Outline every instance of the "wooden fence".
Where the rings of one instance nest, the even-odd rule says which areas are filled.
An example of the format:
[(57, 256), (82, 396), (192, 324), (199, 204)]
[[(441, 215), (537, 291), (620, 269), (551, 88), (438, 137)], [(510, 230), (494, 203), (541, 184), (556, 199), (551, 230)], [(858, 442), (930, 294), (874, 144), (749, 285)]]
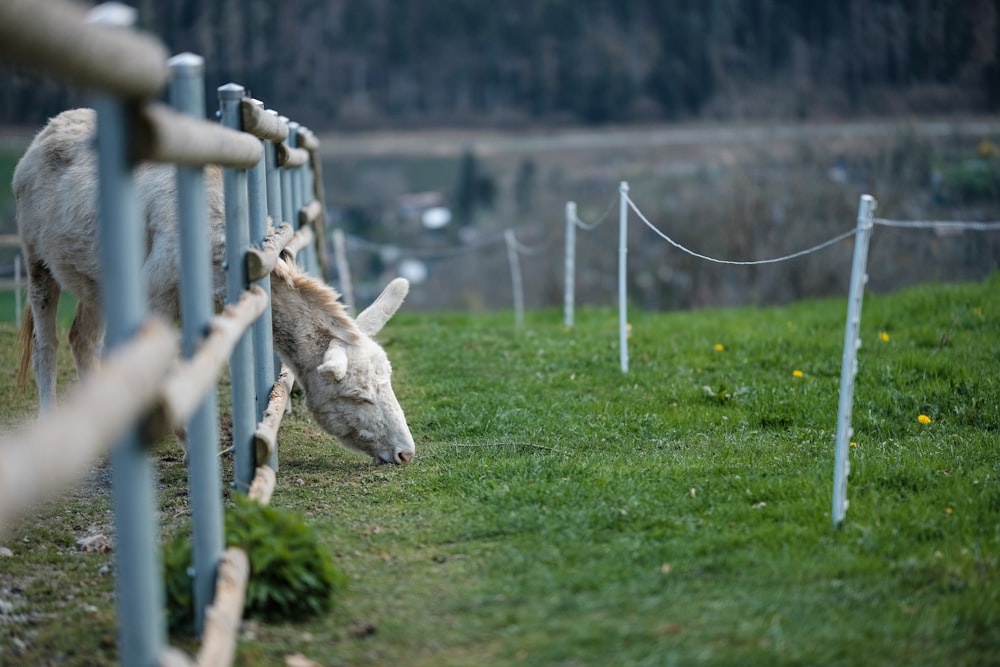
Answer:
[[(103, 308), (107, 325), (105, 362), (41, 420), (0, 436), (0, 532), (39, 500), (84, 475), (101, 454), (110, 452), (112, 496), (116, 534), (118, 635), (120, 660), (124, 665), (230, 665), (249, 567), (243, 551), (224, 548), (216, 396), (217, 379), (228, 360), (232, 379), (234, 487), (266, 503), (272, 494), (277, 464), (277, 432), (294, 378), (286, 368), (276, 373), (270, 321), (269, 275), (282, 251), (294, 255), (307, 271), (321, 271), (323, 198), (316, 136), (247, 96), (242, 87), (231, 83), (219, 89), (221, 124), (205, 120), (203, 60), (192, 53), (170, 57), (158, 39), (133, 29), (134, 10), (114, 3), (91, 8), (64, 0), (4, 0), (0, 5), (0, 59), (87, 90), (97, 111)], [(196, 624), (204, 633), (196, 660), (166, 645), (163, 585), (152, 466), (147, 454), (150, 442), (177, 427), (186, 428), (193, 539)], [(181, 243), (181, 342), (171, 325), (147, 316), (140, 266), (144, 255), (144, 227), (136, 206), (132, 170), (138, 160), (177, 164), (178, 207)], [(203, 169), (207, 163), (222, 165), (226, 206), (227, 298), (222, 314), (213, 313)], [(152, 101), (168, 87), (170, 107)]]

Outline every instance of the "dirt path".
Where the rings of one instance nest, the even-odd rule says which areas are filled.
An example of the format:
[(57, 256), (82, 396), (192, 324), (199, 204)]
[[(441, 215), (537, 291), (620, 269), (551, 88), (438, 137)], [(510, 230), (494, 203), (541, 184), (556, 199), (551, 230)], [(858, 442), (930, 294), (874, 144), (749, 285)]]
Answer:
[(772, 125), (760, 124), (736, 125), (677, 125), (631, 128), (574, 129), (533, 132), (510, 132), (459, 130), (451, 131), (434, 130), (417, 132), (383, 132), (348, 134), (328, 133), (322, 136), (321, 145), (326, 156), (428, 155), (451, 156), (473, 147), (480, 156), (585, 150), (635, 149), (665, 147), (720, 146), (811, 141), (862, 141), (893, 137), (902, 132), (912, 132), (918, 136), (929, 138), (1000, 135), (1000, 118), (976, 118), (943, 120), (885, 120), (849, 123), (817, 123)]

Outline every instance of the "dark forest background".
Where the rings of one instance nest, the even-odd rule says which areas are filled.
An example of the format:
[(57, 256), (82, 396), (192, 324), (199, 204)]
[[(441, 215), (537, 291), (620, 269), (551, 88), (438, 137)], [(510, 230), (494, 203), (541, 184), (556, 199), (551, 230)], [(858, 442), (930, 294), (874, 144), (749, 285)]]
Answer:
[[(231, 80), (246, 85), (260, 100), (279, 101), (283, 112), (318, 130), (358, 128), (491, 125), (500, 127), (647, 122), (670, 120), (821, 119), (882, 115), (997, 111), (1000, 106), (1000, 0), (507, 0), (498, 3), (464, 0), (137, 0), (142, 27), (158, 35), (173, 52), (192, 51), (206, 57), (210, 90)], [(0, 123), (35, 126), (74, 102), (68, 90), (6, 68), (0, 70)]]

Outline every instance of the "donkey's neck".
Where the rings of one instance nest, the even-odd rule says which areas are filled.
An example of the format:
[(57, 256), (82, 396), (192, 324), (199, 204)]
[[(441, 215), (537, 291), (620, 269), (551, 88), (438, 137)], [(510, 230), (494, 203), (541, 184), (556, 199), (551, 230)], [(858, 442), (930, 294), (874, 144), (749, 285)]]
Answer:
[(303, 274), (294, 273), (282, 275), (275, 272), (271, 281), (272, 322), (274, 345), (283, 361), (303, 380), (323, 362), (323, 356), (333, 338), (350, 343), (360, 334), (341, 304), (337, 301), (338, 295), (335, 290), (321, 282)]

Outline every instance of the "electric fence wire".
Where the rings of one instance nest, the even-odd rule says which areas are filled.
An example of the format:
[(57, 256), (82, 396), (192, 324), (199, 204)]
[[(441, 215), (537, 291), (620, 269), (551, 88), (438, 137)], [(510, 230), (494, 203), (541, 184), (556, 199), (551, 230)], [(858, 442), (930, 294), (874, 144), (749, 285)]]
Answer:
[(892, 220), (881, 218), (872, 219), (874, 224), (887, 227), (916, 229), (923, 228), (929, 228), (945, 230), (956, 230), (961, 231), (965, 230), (976, 231), (993, 231), (1000, 230), (1000, 222), (976, 222), (954, 221), (922, 221), (900, 220)]
[(574, 216), (575, 218), (574, 222), (575, 226), (585, 231), (591, 231), (597, 228), (607, 219), (618, 199), (617, 193), (610, 201), (602, 215), (593, 223), (586, 223), (577, 216)]
[(853, 228), (829, 240), (804, 250), (779, 257), (768, 259), (745, 261), (723, 260), (698, 253), (686, 247), (674, 240), (650, 222), (631, 199), (627, 198), (626, 200), (630, 208), (634, 211), (647, 227), (663, 239), (678, 249), (694, 257), (719, 264), (748, 266), (777, 263), (786, 261), (808, 255), (817, 252), (855, 235), (857, 231)]

